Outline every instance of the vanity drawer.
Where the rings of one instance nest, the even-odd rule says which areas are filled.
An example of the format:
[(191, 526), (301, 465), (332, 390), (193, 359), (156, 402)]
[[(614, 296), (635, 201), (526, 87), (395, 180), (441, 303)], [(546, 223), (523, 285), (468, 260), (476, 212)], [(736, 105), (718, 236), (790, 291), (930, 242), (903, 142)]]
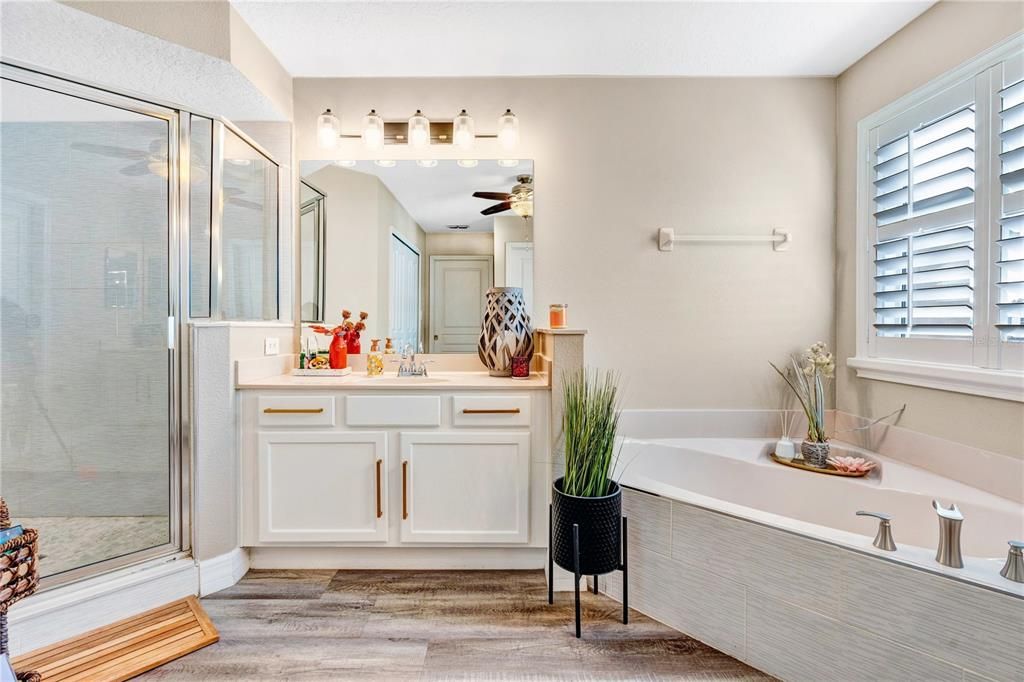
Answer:
[(376, 426), (439, 426), (441, 422), (441, 400), (439, 395), (388, 395), (381, 396), (358, 395), (346, 397), (345, 424), (353, 427)]
[(452, 422), (453, 426), (529, 426), (531, 422), (531, 398), (527, 395), (515, 395), (497, 394), (495, 395), (457, 395), (452, 398), (453, 415)]
[(313, 396), (261, 396), (258, 401), (258, 422), (260, 426), (333, 426), (335, 422), (334, 397), (330, 396), (315, 395)]

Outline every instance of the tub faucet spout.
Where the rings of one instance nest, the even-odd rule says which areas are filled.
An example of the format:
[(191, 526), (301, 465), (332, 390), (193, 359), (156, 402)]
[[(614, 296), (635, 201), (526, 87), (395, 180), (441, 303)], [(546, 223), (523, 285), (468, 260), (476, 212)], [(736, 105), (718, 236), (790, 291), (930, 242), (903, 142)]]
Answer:
[(933, 500), (932, 505), (938, 516), (939, 522), (939, 539), (936, 557), (936, 561), (942, 565), (954, 568), (962, 568), (963, 564), (960, 543), (961, 527), (964, 519), (963, 515), (955, 504), (951, 504), (949, 508), (943, 507), (937, 500)]

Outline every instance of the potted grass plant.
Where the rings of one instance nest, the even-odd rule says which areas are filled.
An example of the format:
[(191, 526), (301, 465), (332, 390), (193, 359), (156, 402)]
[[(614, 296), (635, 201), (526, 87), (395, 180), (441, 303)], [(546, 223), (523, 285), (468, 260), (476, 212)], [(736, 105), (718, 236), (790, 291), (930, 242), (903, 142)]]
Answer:
[(565, 474), (553, 483), (552, 516), (552, 552), (555, 563), (569, 571), (575, 570), (573, 528), (578, 525), (579, 547), (579, 573), (583, 575), (600, 575), (618, 569), (620, 561), (621, 488), (611, 477), (615, 462), (616, 445), (615, 441), (619, 417), (618, 378), (615, 373), (581, 369), (567, 374), (563, 394), (563, 425)]
[(801, 454), (806, 464), (820, 468), (826, 468), (830, 452), (830, 443), (826, 434), (825, 413), (825, 388), (836, 372), (834, 358), (824, 342), (817, 342), (799, 356), (793, 355), (790, 359), (791, 366), (784, 371), (774, 364), (769, 363), (788, 385), (796, 396), (806, 416), (808, 424), (807, 436), (801, 444)]

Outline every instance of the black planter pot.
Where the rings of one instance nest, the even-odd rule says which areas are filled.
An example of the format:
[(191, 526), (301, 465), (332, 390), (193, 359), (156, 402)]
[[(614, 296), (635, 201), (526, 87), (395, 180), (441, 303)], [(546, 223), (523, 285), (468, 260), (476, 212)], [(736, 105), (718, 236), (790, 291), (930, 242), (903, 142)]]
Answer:
[(621, 562), (621, 489), (617, 483), (611, 482), (612, 493), (602, 497), (578, 497), (562, 493), (563, 477), (554, 481), (552, 503), (552, 531), (551, 547), (554, 562), (567, 571), (575, 571), (573, 536), (573, 526), (578, 523), (580, 560), (579, 571), (580, 575), (602, 575), (619, 569)]

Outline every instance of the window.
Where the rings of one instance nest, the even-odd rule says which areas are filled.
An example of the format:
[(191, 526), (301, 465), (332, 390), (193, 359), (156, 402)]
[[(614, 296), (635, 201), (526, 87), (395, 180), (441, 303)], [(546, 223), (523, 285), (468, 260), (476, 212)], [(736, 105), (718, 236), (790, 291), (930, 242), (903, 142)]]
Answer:
[(859, 127), (858, 244), (858, 351), (849, 363), (861, 376), (1024, 401), (1024, 220), (1024, 39), (1018, 37), (861, 121)]

